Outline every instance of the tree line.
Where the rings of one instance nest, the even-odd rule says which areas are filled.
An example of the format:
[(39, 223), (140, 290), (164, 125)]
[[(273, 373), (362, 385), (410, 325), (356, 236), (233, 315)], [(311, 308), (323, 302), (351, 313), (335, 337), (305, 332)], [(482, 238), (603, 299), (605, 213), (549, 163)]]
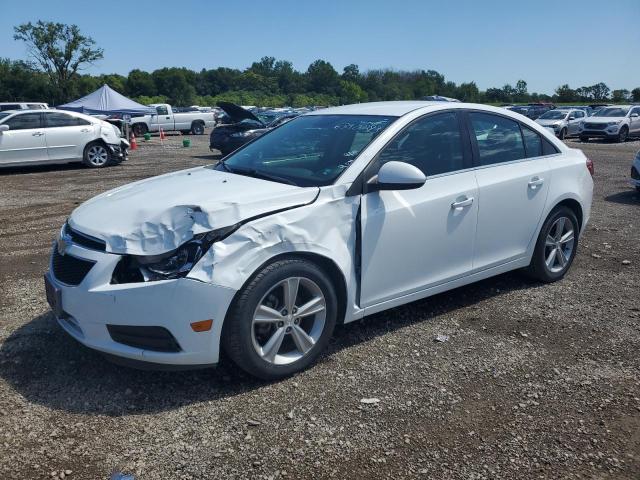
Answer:
[(131, 70), (127, 76), (116, 74), (91, 75), (82, 73), (83, 68), (103, 57), (103, 52), (91, 38), (83, 35), (77, 26), (40, 21), (35, 24), (27, 23), (14, 28), (14, 38), (27, 44), (30, 60), (0, 59), (0, 101), (46, 101), (55, 106), (88, 94), (106, 83), (119, 92), (144, 104), (165, 102), (178, 106), (213, 105), (222, 100), (244, 105), (277, 106), (337, 105), (369, 101), (418, 99), (430, 95), (441, 95), (469, 102), (492, 103), (523, 103), (545, 101), (564, 103), (621, 102), (640, 101), (640, 87), (632, 90), (611, 90), (603, 83), (573, 89), (567, 84), (558, 87), (552, 95), (529, 92), (526, 81), (520, 80), (515, 84), (481, 91), (473, 81), (457, 84), (435, 70), (410, 70), (374, 69), (361, 72), (356, 64), (347, 65), (340, 73), (327, 61), (319, 59), (311, 63), (305, 71), (297, 71), (291, 62), (266, 56), (242, 70), (224, 67), (195, 71), (185, 68), (167, 67), (148, 72), (138, 69)]

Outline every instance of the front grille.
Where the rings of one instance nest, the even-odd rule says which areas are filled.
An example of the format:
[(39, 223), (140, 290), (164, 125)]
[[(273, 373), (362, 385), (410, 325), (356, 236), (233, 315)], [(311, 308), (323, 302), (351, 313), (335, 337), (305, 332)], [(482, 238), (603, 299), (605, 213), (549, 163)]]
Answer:
[(632, 166), (631, 171), (631, 178), (635, 180), (640, 180), (640, 172), (634, 167), (636, 166)]
[(68, 285), (75, 286), (79, 285), (86, 276), (93, 266), (95, 262), (81, 259), (67, 254), (61, 256), (55, 247), (52, 257), (52, 268), (54, 277), (58, 280)]
[(157, 326), (135, 326), (107, 325), (107, 329), (111, 337), (115, 342), (136, 348), (147, 350), (162, 352), (179, 352), (181, 349), (177, 341), (173, 336), (166, 328)]
[(586, 129), (597, 130), (601, 130), (606, 128), (607, 126), (606, 124), (600, 123), (585, 123), (585, 127)]
[(64, 229), (65, 234), (69, 235), (74, 243), (83, 247), (95, 250), (102, 251), (106, 251), (106, 242), (79, 232), (73, 229), (66, 223)]

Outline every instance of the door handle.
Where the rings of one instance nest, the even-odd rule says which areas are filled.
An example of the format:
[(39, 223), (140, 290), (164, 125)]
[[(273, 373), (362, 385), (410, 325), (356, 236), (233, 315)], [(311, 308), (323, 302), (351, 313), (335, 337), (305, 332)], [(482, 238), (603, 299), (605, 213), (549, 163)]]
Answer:
[(465, 195), (465, 198), (461, 200), (453, 202), (451, 205), (451, 208), (457, 210), (461, 210), (461, 209), (469, 206), (473, 204), (474, 198), (472, 197), (466, 197)]
[(544, 181), (544, 179), (540, 177), (536, 176), (532, 178), (529, 180), (528, 185), (531, 189), (535, 189), (543, 185)]
[(90, 132), (90, 129), (84, 128), (80, 130), (82, 131), (81, 132), (85, 133)]
[(38, 137), (44, 135), (44, 133), (42, 132), (36, 132), (32, 133), (32, 136), (34, 136)]

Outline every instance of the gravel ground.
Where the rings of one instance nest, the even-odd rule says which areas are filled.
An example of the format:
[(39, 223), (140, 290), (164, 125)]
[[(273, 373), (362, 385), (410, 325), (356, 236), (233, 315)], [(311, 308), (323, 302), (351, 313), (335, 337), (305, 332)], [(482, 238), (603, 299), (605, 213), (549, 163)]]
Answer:
[[(213, 161), (205, 137), (192, 137), (192, 148), (182, 150), (179, 137), (170, 137), (163, 149), (156, 138), (133, 153), (123, 165), (98, 171), (69, 166), (0, 171), (0, 453), (0, 477), (14, 479), (61, 478), (106, 479), (113, 469), (135, 474), (137, 479), (254, 478), (432, 478), (436, 479), (525, 478), (640, 478), (640, 306), (637, 287), (640, 283), (640, 196), (627, 185), (631, 159), (640, 146), (639, 140), (622, 144), (569, 142), (595, 160), (596, 186), (592, 217), (571, 272), (564, 280), (551, 286), (528, 282), (514, 272), (369, 317), (366, 321), (341, 327), (317, 366), (288, 380), (269, 384), (250, 379), (229, 365), (193, 372), (142, 372), (109, 364), (103, 357), (77, 344), (57, 327), (44, 299), (43, 280), (51, 240), (73, 207), (103, 190), (142, 178)], [(446, 342), (434, 342), (436, 335), (449, 335)]]

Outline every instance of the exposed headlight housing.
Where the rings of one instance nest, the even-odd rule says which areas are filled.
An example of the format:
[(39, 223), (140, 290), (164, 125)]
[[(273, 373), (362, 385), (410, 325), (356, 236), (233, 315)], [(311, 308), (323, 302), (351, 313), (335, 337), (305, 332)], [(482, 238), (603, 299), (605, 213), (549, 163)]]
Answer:
[(231, 134), (230, 137), (239, 138), (245, 138), (253, 135), (255, 131), (251, 130), (245, 130), (247, 131), (238, 132)]
[(168, 280), (185, 277), (208, 250), (212, 244), (225, 238), (238, 228), (240, 224), (235, 225), (196, 235), (175, 250), (160, 255), (148, 256), (131, 255), (123, 257), (114, 271), (111, 283), (130, 283), (134, 282)]
[(612, 126), (616, 126), (620, 124), (622, 122), (620, 121), (615, 121), (613, 122), (608, 122), (607, 125), (608, 127)]

